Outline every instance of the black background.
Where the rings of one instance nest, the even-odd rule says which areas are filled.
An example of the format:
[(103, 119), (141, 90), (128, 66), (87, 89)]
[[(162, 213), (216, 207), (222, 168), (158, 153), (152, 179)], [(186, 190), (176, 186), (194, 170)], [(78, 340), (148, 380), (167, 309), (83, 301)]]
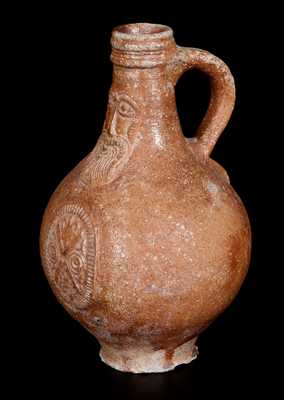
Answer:
[[(17, 139), (17, 149), (23, 158), (23, 171), (19, 171), (18, 187), (22, 194), (24, 215), (27, 219), (23, 223), (22, 246), (24, 250), (24, 292), (18, 324), (19, 334), (17, 341), (19, 348), (17, 360), (12, 366), (12, 374), (23, 377), (21, 389), (31, 394), (38, 391), (67, 394), (79, 389), (83, 396), (132, 399), (170, 399), (175, 398), (202, 399), (208, 396), (230, 398), (257, 393), (264, 383), (260, 378), (260, 373), (265, 372), (264, 359), (269, 351), (264, 347), (265, 340), (261, 318), (264, 310), (261, 306), (261, 283), (265, 266), (265, 255), (261, 251), (259, 218), (261, 210), (260, 198), (260, 173), (259, 144), (264, 138), (264, 130), (251, 127), (256, 112), (253, 106), (257, 96), (254, 90), (253, 61), (255, 55), (251, 49), (255, 32), (251, 24), (247, 24), (245, 14), (233, 21), (229, 14), (204, 17), (203, 11), (189, 14), (184, 10), (166, 13), (120, 12), (91, 13), (87, 10), (53, 8), (24, 10), (26, 18), (18, 32), (18, 36), (17, 100), (21, 106), (18, 117), (22, 130)], [(136, 375), (115, 371), (101, 362), (98, 354), (99, 346), (95, 338), (69, 316), (56, 300), (48, 285), (41, 266), (38, 244), (39, 231), (42, 215), (52, 192), (68, 172), (94, 147), (103, 123), (112, 71), (110, 60), (110, 34), (114, 26), (132, 22), (149, 22), (166, 24), (173, 28), (177, 44), (205, 49), (215, 54), (226, 62), (235, 77), (237, 92), (237, 102), (231, 121), (216, 145), (212, 157), (227, 169), (233, 186), (244, 202), (252, 224), (253, 240), (252, 260), (249, 273), (239, 294), (230, 307), (198, 340), (199, 356), (191, 365), (178, 367), (174, 371), (162, 374)], [(178, 109), (185, 136), (192, 137), (206, 110), (210, 94), (209, 81), (199, 71), (190, 71), (180, 79), (176, 91)]]

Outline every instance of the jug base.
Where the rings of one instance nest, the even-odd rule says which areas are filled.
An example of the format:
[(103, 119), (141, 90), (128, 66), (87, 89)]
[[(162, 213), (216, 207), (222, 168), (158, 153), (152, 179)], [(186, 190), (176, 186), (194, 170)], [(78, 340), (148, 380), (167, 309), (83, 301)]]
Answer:
[(103, 362), (115, 369), (123, 372), (140, 373), (155, 373), (166, 372), (172, 370), (179, 365), (184, 364), (188, 364), (196, 358), (198, 354), (197, 346), (195, 344), (197, 337), (192, 339), (172, 350), (163, 350), (163, 349), (155, 351), (149, 347), (144, 347), (125, 349), (117, 349), (107, 345), (103, 344), (100, 351), (100, 357)]

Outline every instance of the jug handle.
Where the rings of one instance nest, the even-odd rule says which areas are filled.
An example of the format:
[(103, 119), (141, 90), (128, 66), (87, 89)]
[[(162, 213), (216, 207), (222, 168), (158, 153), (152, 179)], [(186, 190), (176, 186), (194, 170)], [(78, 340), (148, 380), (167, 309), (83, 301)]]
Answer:
[(235, 102), (235, 88), (234, 79), (229, 69), (225, 63), (217, 57), (206, 51), (194, 48), (186, 48), (177, 46), (177, 52), (170, 66), (170, 78), (175, 86), (175, 84), (183, 73), (191, 69), (197, 69), (209, 76), (211, 87), (211, 98), (209, 106), (205, 116), (198, 129), (195, 137), (189, 140), (191, 146), (198, 152), (200, 157), (205, 161), (208, 159), (219, 137), (225, 128), (231, 116)]

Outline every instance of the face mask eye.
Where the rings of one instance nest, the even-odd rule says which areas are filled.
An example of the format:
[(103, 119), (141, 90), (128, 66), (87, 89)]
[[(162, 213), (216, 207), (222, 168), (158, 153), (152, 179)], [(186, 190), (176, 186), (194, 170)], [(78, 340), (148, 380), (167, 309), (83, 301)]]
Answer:
[(132, 105), (131, 105), (127, 102), (125, 100), (121, 100), (118, 107), (118, 112), (124, 117), (129, 117), (127, 118), (134, 117), (135, 115), (135, 111)]

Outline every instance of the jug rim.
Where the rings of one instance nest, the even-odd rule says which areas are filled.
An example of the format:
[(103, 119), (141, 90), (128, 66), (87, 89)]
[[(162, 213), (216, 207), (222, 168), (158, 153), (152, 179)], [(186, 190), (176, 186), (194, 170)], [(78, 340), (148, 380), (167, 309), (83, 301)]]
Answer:
[(136, 23), (126, 24), (120, 25), (114, 28), (112, 34), (113, 38), (128, 40), (147, 40), (154, 39), (152, 40), (171, 38), (173, 35), (173, 30), (169, 26), (160, 24), (148, 23), (140, 22), (142, 23)]
[(169, 27), (165, 25), (146, 23), (137, 23), (135, 24), (128, 24), (117, 26), (112, 32), (111, 42), (112, 48), (111, 60), (117, 65), (128, 67), (149, 68), (168, 63), (173, 57), (176, 51), (176, 47), (173, 35), (173, 30)]

